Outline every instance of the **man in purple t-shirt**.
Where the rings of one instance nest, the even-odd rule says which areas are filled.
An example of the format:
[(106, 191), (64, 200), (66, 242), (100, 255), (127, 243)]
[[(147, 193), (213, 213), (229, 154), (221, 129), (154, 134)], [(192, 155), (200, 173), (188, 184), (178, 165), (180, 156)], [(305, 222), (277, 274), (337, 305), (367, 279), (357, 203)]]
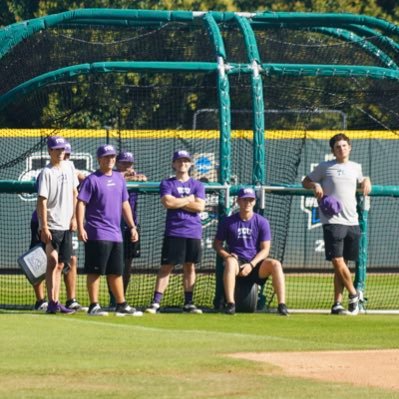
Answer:
[(199, 214), (204, 210), (205, 202), (205, 188), (201, 182), (190, 177), (189, 171), (193, 163), (190, 155), (187, 151), (182, 150), (174, 152), (172, 164), (176, 176), (163, 180), (160, 185), (160, 193), (162, 205), (167, 209), (166, 223), (161, 258), (161, 267), (158, 274), (152, 303), (145, 312), (154, 314), (158, 312), (161, 300), (169, 282), (169, 277), (175, 265), (182, 264), (183, 268), (184, 302), (183, 311), (189, 313), (203, 313), (193, 304), (193, 290), (195, 282), (195, 264), (199, 263), (201, 256), (202, 225)]
[[(129, 196), (128, 201), (131, 208), (134, 222), (138, 229), (138, 240), (132, 243), (130, 229), (124, 221), (122, 223), (122, 229), (124, 248), (124, 264), (123, 279), (124, 293), (126, 294), (131, 277), (132, 259), (140, 257), (140, 229), (138, 223), (137, 207), (139, 192), (129, 192)], [(144, 174), (137, 172), (134, 168), (134, 164), (135, 160), (132, 152), (126, 151), (121, 151), (116, 158), (116, 170), (121, 173), (126, 182), (132, 181), (133, 182), (146, 182), (147, 178)], [(110, 291), (110, 307), (115, 307), (115, 298)]]
[[(225, 314), (235, 315), (235, 302), (234, 297), (236, 278), (244, 278), (258, 284), (264, 284), (268, 277), (272, 276), (273, 285), (278, 301), (278, 314), (287, 316), (288, 312), (285, 302), (285, 281), (281, 263), (276, 260), (268, 258), (271, 241), (271, 232), (268, 220), (253, 211), (256, 200), (255, 191), (251, 188), (244, 188), (239, 191), (237, 200), (239, 207), (239, 212), (223, 219), (218, 227), (214, 242), (214, 248), (217, 253), (224, 261), (224, 273), (223, 278), (226, 301)], [(226, 241), (227, 247), (222, 244)]]
[(119, 172), (113, 170), (116, 158), (116, 151), (112, 145), (107, 144), (99, 147), (97, 151), (97, 156), (100, 168), (90, 175), (83, 181), (78, 197), (77, 211), (78, 239), (85, 242), (85, 271), (87, 275), (87, 284), (90, 301), (88, 315), (103, 316), (109, 314), (102, 310), (98, 302), (100, 278), (101, 275), (106, 275), (108, 284), (116, 300), (116, 316), (131, 315), (135, 316), (142, 315), (142, 312), (138, 312), (126, 303), (123, 287), (122, 275), (123, 271), (123, 244), (120, 223), (122, 215), (131, 232), (131, 240), (136, 242), (138, 238), (137, 229), (134, 223), (130, 206), (128, 200), (128, 194), (125, 180)]

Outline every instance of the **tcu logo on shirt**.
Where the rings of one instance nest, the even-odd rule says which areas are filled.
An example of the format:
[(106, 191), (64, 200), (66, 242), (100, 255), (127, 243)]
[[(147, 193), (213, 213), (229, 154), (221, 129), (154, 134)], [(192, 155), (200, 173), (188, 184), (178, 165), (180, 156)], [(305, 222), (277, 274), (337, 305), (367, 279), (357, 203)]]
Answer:
[(190, 188), (188, 187), (177, 187), (177, 190), (179, 194), (183, 196), (187, 196), (190, 195)]
[(242, 228), (238, 228), (237, 233), (238, 233), (238, 237), (236, 238), (241, 238), (245, 239), (251, 236), (252, 235), (252, 231), (251, 228), (245, 227), (240, 227)]

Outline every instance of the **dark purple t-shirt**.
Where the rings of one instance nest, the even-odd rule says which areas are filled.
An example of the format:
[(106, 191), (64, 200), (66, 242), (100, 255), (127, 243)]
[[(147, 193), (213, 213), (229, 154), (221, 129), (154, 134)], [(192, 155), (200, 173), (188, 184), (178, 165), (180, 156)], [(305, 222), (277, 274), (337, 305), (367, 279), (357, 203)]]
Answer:
[[(188, 238), (201, 239), (202, 235), (202, 226), (199, 213), (195, 213), (180, 209), (168, 209), (167, 212), (165, 232), (165, 236)], [(181, 198), (192, 195), (201, 199), (205, 200), (205, 187), (200, 181), (190, 178), (185, 182), (180, 181), (173, 177), (161, 181), (160, 188), (160, 194), (161, 198), (166, 195), (170, 195), (176, 198)]]
[(87, 177), (82, 183), (78, 196), (78, 199), (86, 203), (86, 220), (85, 227), (89, 240), (102, 240), (118, 242), (122, 242), (122, 237), (120, 224), (122, 215), (122, 203), (128, 200), (128, 194), (124, 177), (118, 172), (114, 170), (110, 176), (105, 175), (98, 170)]
[(225, 241), (229, 247), (229, 251), (238, 255), (238, 257), (246, 261), (251, 261), (260, 250), (260, 243), (264, 241), (271, 241), (271, 234), (270, 225), (267, 219), (255, 212), (249, 221), (242, 221), (238, 212), (228, 217), (225, 217), (219, 224), (216, 236), (216, 240)]

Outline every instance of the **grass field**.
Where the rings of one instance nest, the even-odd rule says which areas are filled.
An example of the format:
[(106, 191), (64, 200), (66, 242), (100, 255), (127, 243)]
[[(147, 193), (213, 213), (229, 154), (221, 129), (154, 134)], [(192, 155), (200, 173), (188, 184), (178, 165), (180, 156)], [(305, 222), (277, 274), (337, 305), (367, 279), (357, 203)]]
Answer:
[[(286, 274), (287, 305), (292, 309), (323, 309), (327, 310), (332, 306), (333, 274)], [(399, 274), (369, 274), (367, 277), (365, 294), (368, 299), (368, 308), (376, 310), (386, 309), (391, 310), (399, 310)], [(0, 275), (0, 308), (3, 304), (32, 306), (35, 300), (32, 287), (23, 275)], [(152, 298), (156, 274), (147, 274), (133, 275), (127, 294), (127, 301), (137, 307), (147, 306)], [(208, 307), (213, 307), (213, 301), (215, 290), (215, 278), (213, 274), (198, 274), (196, 286), (195, 297), (197, 304)], [(164, 298), (163, 303), (168, 305), (173, 304), (177, 305), (183, 303), (183, 295), (181, 274), (171, 276), (169, 287)], [(88, 300), (85, 275), (78, 275), (77, 297), (83, 305), (88, 305)], [(100, 294), (100, 301), (103, 306), (108, 306), (109, 297), (105, 279), (102, 279)], [(265, 290), (267, 301), (271, 300), (270, 307), (277, 307), (276, 298), (272, 296), (272, 286), (269, 279)], [(65, 302), (65, 286), (61, 283), (61, 300)]]
[(314, 381), (309, 379), (289, 378), (276, 372), (271, 365), (225, 357), (232, 352), (350, 350), (399, 348), (399, 316), (365, 315), (355, 317), (337, 317), (326, 315), (312, 315), (294, 314), (287, 318), (269, 314), (239, 314), (233, 317), (220, 314), (191, 315), (175, 314), (145, 315), (141, 318), (118, 318), (114, 316), (96, 318), (81, 314), (66, 316), (0, 311), (0, 398), (225, 398), (399, 398), (399, 392), (373, 388), (357, 387), (350, 384)]

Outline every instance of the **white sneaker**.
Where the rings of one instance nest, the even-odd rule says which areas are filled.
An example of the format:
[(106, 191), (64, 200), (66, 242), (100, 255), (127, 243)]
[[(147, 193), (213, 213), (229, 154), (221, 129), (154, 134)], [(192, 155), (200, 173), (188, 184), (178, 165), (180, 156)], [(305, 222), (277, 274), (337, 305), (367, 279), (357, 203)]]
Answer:
[(193, 303), (188, 303), (183, 306), (183, 311), (184, 313), (197, 314), (201, 314), (203, 313), (201, 309), (197, 308)]
[(348, 315), (355, 316), (359, 314), (359, 296), (357, 293), (356, 296), (352, 297), (353, 298), (349, 297), (348, 306)]
[(48, 307), (48, 302), (45, 300), (39, 300), (38, 302), (37, 300), (34, 306), (34, 310), (37, 311), (42, 312), (46, 312)]
[(160, 306), (160, 305), (161, 304), (153, 302), (149, 307), (145, 309), (145, 313), (155, 314), (159, 312)]
[(366, 307), (367, 298), (364, 298), (364, 294), (363, 291), (358, 290), (359, 300), (359, 313), (362, 314), (367, 314)]
[(88, 307), (85, 307), (80, 304), (76, 299), (71, 299), (66, 302), (66, 306), (69, 310), (70, 309), (77, 311), (88, 311)]
[(133, 307), (132, 307), (127, 304), (123, 305), (117, 305), (115, 315), (121, 317), (128, 316), (142, 316), (144, 312), (138, 311)]
[(101, 306), (98, 304), (97, 304), (90, 309), (89, 307), (88, 314), (88, 315), (93, 316), (108, 316), (108, 312), (102, 310)]

